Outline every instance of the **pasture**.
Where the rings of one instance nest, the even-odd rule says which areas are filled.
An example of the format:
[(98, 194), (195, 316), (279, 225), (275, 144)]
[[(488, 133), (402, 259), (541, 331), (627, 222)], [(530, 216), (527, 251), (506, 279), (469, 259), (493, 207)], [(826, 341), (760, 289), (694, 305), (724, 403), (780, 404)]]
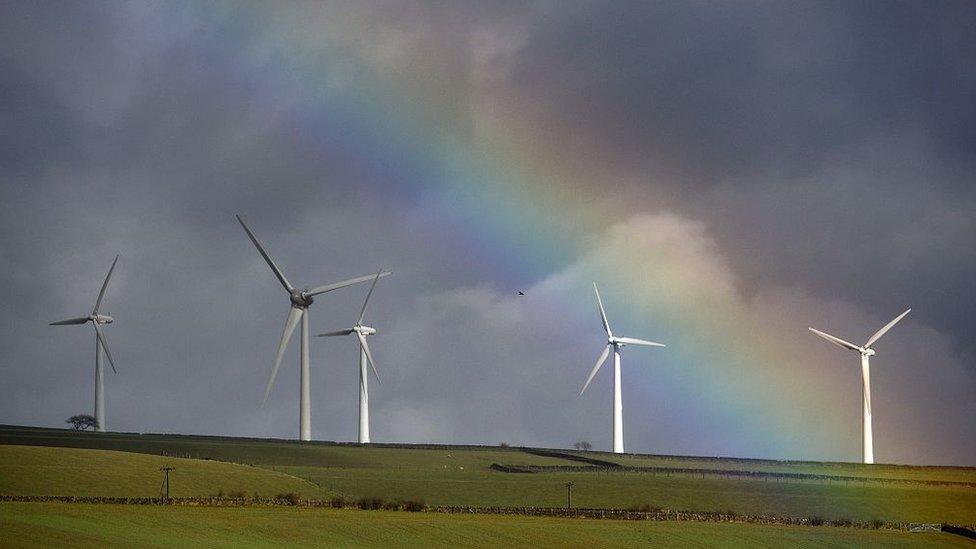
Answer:
[(0, 445), (0, 495), (56, 495), (118, 497), (160, 497), (162, 475), (160, 467), (174, 466), (169, 487), (173, 496), (188, 497), (203, 497), (241, 492), (271, 497), (283, 493), (296, 493), (306, 498), (325, 498), (330, 494), (316, 485), (292, 476), (266, 469), (222, 462), (168, 457), (103, 450)]
[(970, 547), (972, 541), (945, 533), (912, 534), (900, 531), (839, 528), (793, 527), (728, 523), (623, 521), (501, 516), (270, 507), (219, 508), (97, 505), (49, 503), (0, 503), (0, 528), (4, 533), (5, 547), (91, 547), (114, 546), (164, 547), (268, 547), (272, 546), (411, 547), (617, 547), (656, 546), (717, 547)]
[[(366, 445), (200, 436), (84, 432), (21, 427), (0, 427), (0, 495), (159, 497), (162, 465), (176, 466), (170, 481), (172, 497), (204, 497), (237, 494), (266, 497), (289, 492), (312, 499), (380, 497), (386, 500), (421, 500), (431, 506), (512, 507), (560, 507), (566, 505), (566, 483), (572, 482), (574, 507), (625, 509), (642, 504), (676, 510), (839, 520), (976, 524), (976, 469), (956, 467), (923, 467), (636, 455), (488, 446)], [(6, 546), (28, 538), (34, 545), (94, 546), (103, 544), (245, 546), (332, 544), (353, 547), (398, 544), (408, 546), (628, 546), (654, 544), (700, 546), (963, 546), (972, 542), (949, 534), (910, 534), (905, 531), (731, 523), (629, 521), (288, 507), (176, 507), (7, 502), (0, 505)]]

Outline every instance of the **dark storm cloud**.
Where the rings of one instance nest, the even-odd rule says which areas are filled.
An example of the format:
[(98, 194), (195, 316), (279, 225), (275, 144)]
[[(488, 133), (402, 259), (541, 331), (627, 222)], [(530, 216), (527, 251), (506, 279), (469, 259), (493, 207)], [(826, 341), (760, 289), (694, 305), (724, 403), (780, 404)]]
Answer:
[[(189, 5), (7, 3), (0, 10), (0, 303), (0, 345), (4, 350), (0, 422), (51, 425), (90, 407), (92, 337), (87, 327), (48, 328), (46, 322), (87, 312), (113, 255), (123, 253), (105, 305), (118, 320), (108, 335), (121, 372), (109, 378), (108, 421), (118, 429), (293, 436), (298, 359), (291, 348), (267, 410), (257, 407), (287, 308), (285, 296), (232, 219), (241, 212), (295, 284), (314, 285), (387, 267), (397, 272), (378, 286), (374, 319), (388, 339), (377, 338), (375, 352), (390, 381), (370, 396), (376, 405), (377, 439), (570, 444), (576, 432), (595, 437), (606, 431), (606, 417), (563, 412), (575, 404), (549, 393), (573, 395), (578, 380), (552, 376), (562, 363), (591, 362), (589, 346), (552, 353), (568, 336), (546, 331), (530, 342), (499, 319), (530, 327), (525, 311), (480, 286), (498, 284), (461, 259), (445, 254), (445, 239), (416, 195), (380, 200), (381, 169), (296, 133), (288, 111), (262, 101), (275, 90), (248, 89), (237, 71), (250, 43), (230, 12), (227, 25), (199, 23)], [(768, 285), (796, 286), (884, 317), (910, 304), (923, 324), (939, 329), (965, 354), (976, 298), (968, 287), (976, 272), (973, 175), (976, 146), (975, 10), (968, 3), (910, 4), (557, 3), (507, 7), (504, 12), (457, 5), (448, 12), (415, 5), (375, 4), (328, 10), (376, 32), (357, 39), (365, 47), (399, 29), (405, 56), (427, 60), (398, 69), (418, 80), (440, 78), (451, 99), (439, 123), (461, 133), (472, 124), (463, 106), (478, 92), (462, 44), (477, 32), (522, 37), (506, 68), (492, 74), (491, 87), (503, 90), (545, 136), (573, 136), (565, 158), (620, 177), (606, 179), (607, 193), (620, 192), (623, 216), (665, 208), (705, 221), (747, 292), (758, 294)], [(316, 342), (313, 346), (313, 432), (317, 438), (352, 440), (355, 432), (355, 350), (351, 341)], [(354, 318), (365, 287), (319, 300), (312, 310), (313, 330), (340, 328)], [(663, 451), (683, 432), (680, 425), (638, 437), (644, 447)], [(950, 460), (974, 463), (972, 442), (956, 442)], [(708, 436), (672, 446), (691, 452), (709, 452)], [(439, 352), (430, 340), (438, 327), (452, 344)], [(715, 442), (722, 451), (749, 453), (748, 444)], [(318, 10), (310, 4), (288, 10), (298, 20)], [(681, 412), (629, 400), (680, 420)], [(214, 47), (233, 37), (240, 49)], [(928, 420), (945, 412), (935, 409), (918, 415)], [(480, 356), (504, 365), (485, 369)], [(505, 341), (504, 350), (477, 335)], [(790, 449), (762, 447), (772, 456)]]
[[(878, 311), (896, 311), (902, 304), (913, 305), (925, 321), (950, 332), (961, 345), (975, 327), (969, 313), (976, 308), (976, 294), (962, 290), (976, 269), (976, 197), (973, 175), (976, 164), (976, 39), (976, 11), (970, 3), (773, 3), (637, 3), (588, 3), (551, 13), (522, 49), (513, 79), (524, 103), (545, 92), (544, 116), (602, 148), (604, 156), (585, 159), (650, 184), (669, 184), (664, 206), (709, 220), (751, 290), (763, 283), (799, 284), (828, 297), (841, 297)], [(660, 205), (637, 200), (637, 209)]]
[(835, 151), (887, 132), (913, 131), (931, 136), (948, 157), (971, 164), (975, 145), (976, 108), (970, 99), (976, 80), (970, 61), (976, 50), (971, 34), (976, 18), (968, 3), (943, 3), (936, 8), (909, 3), (889, 4), (882, 10), (868, 3), (825, 4), (800, 2), (756, 5), (722, 3), (640, 3), (606, 5), (595, 3), (553, 14), (526, 44), (514, 79), (527, 95), (548, 90), (547, 109), (585, 133), (592, 131), (635, 166), (692, 181), (710, 182), (759, 173), (793, 174), (815, 168)]

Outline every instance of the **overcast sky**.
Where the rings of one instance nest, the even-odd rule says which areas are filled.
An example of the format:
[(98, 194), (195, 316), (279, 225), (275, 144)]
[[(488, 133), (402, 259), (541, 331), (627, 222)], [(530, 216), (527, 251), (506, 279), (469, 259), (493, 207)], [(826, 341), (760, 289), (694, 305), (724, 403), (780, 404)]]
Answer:
[[(371, 340), (383, 384), (371, 386), (373, 441), (511, 444), (564, 447), (585, 438), (598, 449), (610, 449), (611, 373), (605, 369), (581, 398), (576, 395), (603, 344), (589, 283), (597, 278), (618, 332), (668, 342), (667, 350), (625, 349), (625, 444), (633, 452), (855, 461), (860, 457), (860, 377), (856, 358), (808, 334), (811, 325), (858, 343), (909, 306), (913, 312), (879, 343), (872, 363), (877, 461), (976, 465), (976, 355), (971, 345), (976, 304), (976, 7), (970, 2), (659, 2), (458, 3), (448, 8), (401, 2), (238, 4), (5, 2), (0, 9), (0, 423), (55, 426), (92, 408), (94, 342), (89, 326), (48, 327), (50, 321), (88, 314), (114, 255), (122, 254), (102, 310), (117, 319), (106, 331), (120, 372), (106, 377), (107, 425), (113, 430), (295, 438), (298, 430), (298, 345), (293, 341), (267, 406), (259, 405), (288, 308), (287, 297), (233, 218), (240, 212), (295, 285), (310, 287), (387, 268), (395, 273), (378, 284), (367, 320), (381, 332)], [(358, 350), (353, 339), (312, 341), (312, 432), (319, 440), (356, 440)], [(353, 324), (367, 285), (320, 296), (310, 311), (313, 334)]]

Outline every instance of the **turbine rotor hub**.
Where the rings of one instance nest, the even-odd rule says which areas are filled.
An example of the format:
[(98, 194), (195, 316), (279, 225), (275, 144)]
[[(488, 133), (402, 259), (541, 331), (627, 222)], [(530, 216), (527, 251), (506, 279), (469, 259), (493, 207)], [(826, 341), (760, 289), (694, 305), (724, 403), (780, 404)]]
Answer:
[(289, 298), (293, 305), (302, 308), (306, 308), (314, 302), (313, 296), (308, 294), (307, 290), (293, 290), (290, 294)]
[(373, 328), (368, 326), (358, 325), (354, 329), (359, 333), (365, 336), (374, 335), (378, 332)]
[(874, 350), (869, 348), (868, 349), (864, 349), (860, 352), (866, 356), (872, 356), (876, 354)]

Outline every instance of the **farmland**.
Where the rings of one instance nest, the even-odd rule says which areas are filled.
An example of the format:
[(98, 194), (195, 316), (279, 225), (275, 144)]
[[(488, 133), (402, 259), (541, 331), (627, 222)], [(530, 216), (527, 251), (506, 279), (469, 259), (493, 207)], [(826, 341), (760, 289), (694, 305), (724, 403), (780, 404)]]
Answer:
[[(333, 493), (349, 498), (380, 496), (390, 499), (421, 499), (433, 505), (504, 506), (562, 506), (565, 501), (565, 483), (574, 482), (574, 505), (585, 507), (624, 508), (643, 503), (674, 509), (863, 520), (976, 523), (976, 489), (970, 483), (976, 479), (976, 469), (955, 467), (915, 467), (876, 465), (623, 455), (592, 452), (545, 451), (516, 448), (439, 446), (360, 445), (235, 438), (76, 432), (63, 430), (16, 428), (0, 428), (0, 444), (107, 449), (132, 453), (188, 457), (250, 465), (245, 470), (263, 469), (308, 481), (323, 493)], [(491, 469), (492, 464), (533, 467), (552, 473), (504, 473)], [(653, 469), (637, 471), (595, 467), (580, 459)], [(714, 471), (766, 471), (770, 476), (747, 477), (725, 476)], [(775, 475), (794, 473), (824, 475), (825, 480), (799, 480)], [(652, 472), (654, 467), (693, 469), (701, 474)], [(158, 480), (158, 467), (149, 468)], [(864, 480), (831, 480), (850, 477)]]
[(328, 493), (316, 485), (291, 476), (266, 469), (213, 461), (175, 458), (101, 450), (1, 445), (0, 450), (0, 495), (63, 495), (109, 497), (160, 497), (162, 466), (176, 467), (170, 485), (172, 493), (190, 497), (203, 497), (240, 492), (270, 496), (282, 493), (296, 493), (308, 498), (328, 497)]
[(899, 531), (838, 528), (791, 527), (768, 525), (591, 520), (481, 515), (446, 515), (442, 514), (269, 507), (207, 508), (31, 503), (0, 503), (0, 528), (5, 534), (5, 545), (12, 547), (183, 546), (234, 547), (291, 546), (398, 547), (627, 547), (643, 546), (738, 547), (970, 547), (971, 541), (944, 533), (912, 534)]
[[(366, 445), (218, 437), (79, 432), (54, 429), (0, 427), (0, 495), (158, 497), (162, 465), (174, 466), (171, 490), (174, 497), (206, 497), (235, 494), (270, 497), (285, 492), (312, 499), (379, 497), (388, 500), (420, 500), (432, 506), (509, 507), (560, 507), (566, 504), (566, 483), (574, 483), (573, 506), (623, 510), (640, 504), (676, 510), (839, 520), (976, 524), (976, 469), (956, 467), (920, 467), (613, 454), (525, 448), (412, 445)], [(909, 535), (905, 532), (749, 524), (655, 523), (529, 517), (263, 507), (181, 509), (133, 506), (46, 503), (3, 503), (8, 528), (35, 528), (37, 536), (60, 536), (50, 528), (61, 528), (82, 545), (110, 542), (114, 531), (136, 525), (148, 535), (164, 535), (181, 524), (207, 545), (260, 545), (275, 540), (304, 544), (304, 535), (271, 525), (310, 518), (309, 536), (347, 546), (383, 544), (384, 538), (419, 542), (424, 533), (435, 536), (433, 544), (540, 545), (565, 545), (568, 539), (623, 545), (711, 540), (750, 545), (764, 539), (797, 546), (822, 544), (828, 539), (858, 545), (896, 546), (903, 542), (957, 543), (955, 537), (942, 534)], [(229, 524), (204, 532), (197, 523)], [(228, 526), (246, 515), (246, 530)], [(112, 508), (112, 517), (101, 516), (99, 509)]]

